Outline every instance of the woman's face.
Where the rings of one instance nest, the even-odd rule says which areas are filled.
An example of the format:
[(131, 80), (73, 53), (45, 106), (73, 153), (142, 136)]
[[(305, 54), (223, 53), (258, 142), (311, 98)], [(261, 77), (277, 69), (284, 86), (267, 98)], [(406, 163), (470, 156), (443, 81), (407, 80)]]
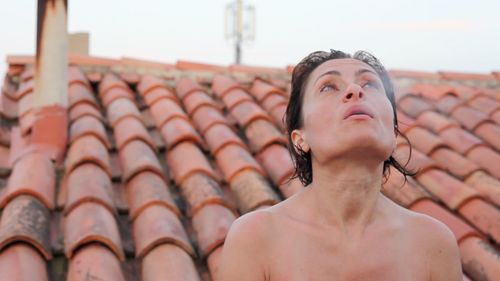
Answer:
[(341, 157), (357, 158), (382, 162), (390, 156), (395, 146), (395, 139), (393, 110), (390, 102), (386, 95), (383, 83), (374, 69), (364, 62), (354, 59), (336, 59), (327, 61), (318, 66), (310, 75), (304, 89), (302, 112), (303, 128), (292, 131), (292, 140), (306, 151), (311, 150), (313, 162), (322, 163)]

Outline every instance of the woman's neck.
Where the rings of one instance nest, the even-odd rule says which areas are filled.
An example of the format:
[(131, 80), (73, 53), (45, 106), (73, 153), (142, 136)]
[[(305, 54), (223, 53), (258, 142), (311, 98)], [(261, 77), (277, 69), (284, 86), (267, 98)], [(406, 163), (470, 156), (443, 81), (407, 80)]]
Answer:
[(382, 181), (382, 177), (383, 163), (371, 164), (365, 160), (355, 161), (351, 159), (337, 160), (326, 165), (321, 165), (313, 166), (313, 182), (308, 186), (311, 203), (320, 222), (335, 227), (345, 234), (346, 238), (355, 239), (361, 239), (367, 226), (374, 221), (378, 213), (377, 205), (382, 196), (380, 192)]

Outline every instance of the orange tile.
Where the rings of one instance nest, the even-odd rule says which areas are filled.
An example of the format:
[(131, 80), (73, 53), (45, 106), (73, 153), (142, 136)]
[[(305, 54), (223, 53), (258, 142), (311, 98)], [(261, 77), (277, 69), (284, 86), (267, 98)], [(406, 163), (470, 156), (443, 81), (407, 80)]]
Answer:
[(454, 151), (447, 148), (438, 148), (432, 152), (431, 156), (440, 166), (445, 168), (458, 178), (463, 179), (467, 177), (474, 172), (480, 169), (478, 165), (461, 155)]
[(278, 203), (280, 200), (267, 180), (260, 174), (252, 170), (249, 170), (238, 173), (232, 180), (231, 185), (231, 190), (235, 193), (239, 210), (243, 213), (246, 213), (256, 209), (262, 206), (269, 206)]
[(107, 116), (109, 120), (110, 124), (113, 128), (124, 118), (130, 116), (135, 117), (142, 122), (142, 117), (138, 109), (134, 103), (127, 99), (120, 98), (112, 102), (107, 109)]
[(42, 256), (48, 260), (52, 258), (49, 233), (49, 222), (50, 214), (48, 209), (38, 200), (28, 195), (19, 195), (10, 202), (2, 211), (0, 223), (0, 251), (9, 245), (18, 242), (24, 242), (37, 249)]
[(8, 181), (6, 189), (3, 191), (0, 202), (0, 208), (5, 207), (9, 201), (13, 200), (16, 197), (23, 194), (31, 195), (41, 201), (47, 208), (52, 209), (54, 208), (55, 184), (55, 169), (50, 159), (45, 155), (38, 153), (30, 153), (25, 155), (15, 163), (11, 174)]
[(129, 217), (133, 220), (143, 211), (150, 206), (155, 205), (160, 205), (169, 209), (178, 216), (180, 216), (180, 212), (177, 207), (172, 197), (164, 180), (156, 174), (148, 171), (139, 173), (135, 176), (126, 184), (126, 188), (129, 208)]
[[(10, 148), (2, 145), (0, 145), (0, 170), (3, 170), (8, 171), (9, 175), (10, 174), (12, 167), (9, 160), (10, 152)], [(1, 195), (0, 197), (1, 199)]]
[(17, 243), (3, 250), (0, 254), (0, 270), (3, 280), (28, 281), (36, 280), (39, 281), (49, 281), (47, 271), (47, 265), (43, 258), (31, 247), (22, 243)]
[(402, 144), (397, 146), (395, 153), (393, 153), (394, 158), (401, 164), (405, 166), (408, 170), (419, 173), (419, 174), (424, 172), (430, 169), (441, 168), (441, 166), (432, 159), (428, 157), (428, 156), (413, 148), (411, 152), (411, 158), (409, 154), (410, 152), (408, 144)]
[(413, 180), (407, 177), (406, 183), (404, 176), (398, 171), (392, 167), (390, 169), (390, 174), (385, 183), (384, 181), (381, 191), (392, 200), (402, 206), (406, 208), (418, 201), (426, 198), (430, 198), (429, 193), (423, 189), (420, 185)]
[(454, 88), (450, 86), (442, 84), (441, 85), (423, 84), (417, 84), (412, 87), (410, 91), (415, 94), (420, 95), (421, 95), (426, 98), (433, 100), (437, 100), (447, 95), (456, 95)]
[(414, 211), (428, 215), (442, 222), (447, 225), (454, 234), (459, 244), (463, 241), (467, 240), (472, 236), (476, 236), (480, 237), (480, 234), (467, 224), (452, 213), (430, 199), (423, 199), (425, 200), (420, 200), (410, 206), (409, 208)]
[(272, 92), (271, 94), (266, 96), (261, 102), (262, 107), (268, 112), (272, 112), (274, 108), (281, 105), (285, 105), (285, 107), (288, 103), (288, 101), (284, 94), (279, 94)]
[(151, 70), (149, 69), (164, 70), (173, 70), (175, 69), (175, 65), (168, 63), (161, 62), (142, 59), (129, 57), (121, 57), (120, 62), (121, 65), (125, 65), (137, 70), (142, 69)]
[(101, 66), (107, 68), (109, 68), (119, 63), (119, 60), (100, 57), (91, 56), (78, 54), (74, 53), (70, 53), (68, 56), (68, 63), (71, 64), (82, 65)]
[(33, 92), (30, 92), (30, 93), (23, 96), (18, 102), (18, 113), (20, 118), (30, 113), (33, 109), (34, 100), (34, 96)]
[(218, 247), (223, 244), (227, 233), (229, 229), (236, 217), (232, 211), (223, 206), (215, 204), (211, 204), (204, 207), (194, 215), (192, 221), (199, 247), (203, 256), (207, 256)]
[(109, 158), (110, 159), (111, 171), (112, 179), (115, 180), (121, 180), (121, 177), (123, 173), (123, 169), (122, 169), (118, 153), (116, 152), (112, 152), (114, 153), (110, 153)]
[(156, 88), (161, 88), (168, 89), (167, 86), (163, 80), (153, 75), (152, 75), (146, 74), (148, 75), (142, 75), (141, 80), (137, 86), (137, 91), (139, 91), (143, 97), (148, 94), (148, 92)]
[(220, 149), (226, 145), (231, 144), (235, 144), (240, 146), (245, 149), (247, 149), (246, 146), (240, 138), (229, 126), (221, 124), (216, 124), (211, 127), (206, 131), (204, 136), (206, 140), (210, 150), (213, 155), (217, 155)]
[(460, 128), (456, 127), (450, 127), (440, 132), (439, 137), (448, 145), (456, 151), (462, 154), (466, 154), (470, 150), (475, 147), (482, 145), (482, 141), (478, 138), (472, 134)]
[(438, 110), (443, 113), (448, 115), (457, 107), (464, 103), (464, 101), (463, 101), (456, 96), (451, 95), (447, 95), (439, 99), (435, 104)]
[(45, 106), (37, 109), (36, 114), (36, 119), (34, 123), (31, 138), (31, 143), (40, 147), (44, 147), (40, 151), (48, 156), (58, 164), (62, 164), (67, 146), (67, 138), (68, 140), (67, 132), (68, 124), (66, 108), (60, 105), (51, 105), (49, 106)]
[(260, 152), (270, 145), (275, 144), (282, 144), (285, 146), (287, 145), (287, 141), (282, 133), (270, 122), (262, 119), (258, 119), (248, 124), (245, 130), (245, 134), (249, 142), (249, 146), (251, 151), (255, 153), (259, 153)]
[(162, 136), (160, 134), (157, 129), (150, 129), (149, 131), (149, 135), (150, 135), (153, 141), (153, 142), (158, 150), (163, 151), (165, 148), (165, 143)]
[(500, 165), (492, 165), (492, 163), (500, 163), (500, 154), (488, 147), (484, 146), (478, 146), (473, 148), (467, 153), (466, 157), (470, 159), (488, 172), (493, 176), (500, 179)]
[(219, 110), (214, 108), (210, 106), (204, 106), (199, 108), (193, 113), (192, 117), (195, 124), (199, 132), (203, 135), (205, 135), (205, 132), (212, 126), (219, 124), (229, 125), (228, 120), (223, 116)]
[(73, 122), (70, 127), (69, 136), (69, 141), (70, 145), (75, 142), (79, 138), (86, 136), (93, 136), (100, 140), (107, 148), (112, 147), (108, 139), (104, 126), (99, 119), (89, 115), (85, 115), (78, 119)]
[(26, 66), (23, 72), (20, 77), (21, 79), (21, 81), (25, 82), (34, 78), (35, 74), (35, 67), (31, 66)]
[(183, 100), (186, 111), (188, 115), (192, 116), (196, 110), (204, 106), (210, 106), (220, 111), (221, 111), (221, 108), (216, 104), (214, 100), (205, 93), (200, 91), (195, 91), (193, 92), (192, 92), (187, 96)]
[(477, 237), (472, 237), (465, 240), (459, 245), (463, 269), (472, 280), (495, 280), (496, 276), (500, 276), (500, 262), (498, 258), (498, 250), (493, 247), (485, 241)]
[(423, 186), (447, 205), (450, 209), (455, 210), (461, 206), (465, 202), (475, 197), (479, 197), (479, 194), (473, 189), (469, 187), (462, 182), (453, 177), (441, 170), (436, 169), (432, 169), (418, 175), (417, 179)]
[(144, 100), (146, 104), (150, 107), (154, 105), (157, 102), (163, 99), (168, 99), (175, 102), (175, 103), (179, 103), (178, 99), (177, 98), (171, 91), (166, 89), (166, 88), (161, 87), (157, 87), (148, 91), (147, 95), (142, 97)]
[(138, 215), (133, 224), (133, 233), (136, 249), (136, 256), (141, 258), (145, 256), (156, 247), (165, 243), (171, 243), (180, 247), (190, 255), (194, 256), (195, 252), (190, 243), (186, 233), (178, 217), (171, 211), (167, 208), (157, 205), (151, 205)]
[[(409, 116), (405, 113), (398, 109), (397, 112), (398, 124), (399, 130), (403, 133), (404, 133), (414, 127), (417, 126), (417, 122), (413, 118)], [(428, 112), (433, 112), (431, 111), (427, 111), (421, 114), (422, 115), (423, 115)]]
[(494, 76), (490, 74), (470, 73), (459, 72), (445, 71), (439, 71), (438, 73), (441, 77), (442, 79), (449, 80), (470, 80), (489, 81), (493, 81), (495, 80)]
[(175, 117), (166, 122), (160, 129), (160, 133), (164, 140), (168, 149), (172, 148), (179, 143), (185, 141), (191, 141), (197, 143), (203, 147), (204, 143), (200, 136), (191, 123), (184, 118)]
[(102, 142), (94, 136), (86, 135), (88, 136), (83, 136), (74, 141), (70, 147), (67, 154), (65, 166), (66, 166), (66, 172), (69, 173), (73, 170), (78, 166), (86, 162), (91, 162), (96, 164), (100, 166), (107, 174), (111, 176), (111, 172), (109, 156), (108, 152), (106, 148)]
[(28, 135), (30, 134), (34, 124), (35, 120), (35, 115), (33, 111), (29, 111), (28, 113), (19, 118), (19, 124), (21, 131), (22, 134), (24, 135)]
[(189, 121), (189, 118), (179, 105), (175, 102), (170, 99), (161, 99), (152, 105), (150, 108), (151, 113), (155, 121), (157, 127), (160, 128), (169, 121), (174, 118), (183, 118)]
[(121, 79), (127, 83), (130, 84), (134, 84), (134, 85), (139, 83), (141, 78), (139, 74), (131, 72), (127, 72), (129, 73), (121, 73), (120, 75), (120, 79)]
[(195, 173), (187, 177), (180, 187), (183, 195), (183, 197), (188, 204), (188, 215), (193, 216), (201, 209), (205, 206), (209, 204), (219, 204), (231, 208), (224, 198), (224, 195), (218, 183), (214, 179), (203, 173)]
[(69, 260), (69, 265), (67, 275), (67, 280), (70, 281), (102, 280), (117, 281), (125, 281), (124, 275), (122, 271), (120, 262), (114, 254), (109, 249), (102, 245), (95, 243), (85, 245), (75, 253), (74, 257)]
[(287, 70), (280, 68), (268, 67), (254, 66), (238, 64), (233, 64), (229, 66), (230, 71), (233, 72), (237, 72), (253, 74), (285, 74)]
[(214, 93), (216, 93), (219, 98), (221, 98), (232, 89), (241, 88), (243, 89), (239, 84), (230, 78), (226, 76), (222, 75), (216, 75), (213, 80), (212, 83), (212, 89)]
[(201, 281), (193, 261), (189, 255), (184, 250), (173, 244), (163, 244), (154, 248), (143, 258), (142, 265), (142, 281), (159, 281), (163, 280), (180, 281)]
[(172, 176), (178, 185), (182, 185), (184, 181), (191, 175), (195, 173), (204, 173), (216, 180), (219, 180), (214, 170), (210, 165), (207, 159), (200, 149), (193, 142), (181, 142), (168, 153), (166, 155), (167, 162)]
[(489, 119), (487, 115), (481, 112), (466, 106), (458, 106), (450, 113), (453, 118), (470, 131), (474, 131), (477, 126), (483, 123), (488, 121)]
[(426, 102), (421, 98), (414, 95), (406, 95), (406, 96), (398, 101), (398, 108), (399, 108), (405, 113), (413, 118), (417, 118), (419, 114), (429, 110), (433, 110), (433, 106)]
[(91, 105), (86, 103), (82, 103), (75, 105), (69, 112), (69, 116), (70, 122), (73, 122), (80, 118), (84, 116), (92, 116), (102, 121), (103, 121), (103, 119), (102, 115), (98, 109)]
[(69, 106), (69, 111), (73, 107), (79, 103), (87, 103), (97, 108), (98, 108), (96, 100), (93, 94), (89, 88), (79, 83), (76, 83), (69, 86), (68, 92)]
[(106, 108), (110, 106), (113, 102), (119, 99), (127, 99), (131, 101), (132, 102), (134, 102), (134, 95), (130, 92), (122, 88), (116, 87), (109, 89), (106, 93), (106, 95), (102, 96), (101, 99), (102, 105)]
[(24, 65), (14, 65), (10, 64), (7, 69), (6, 76), (11, 76), (11, 77), (20, 75), (23, 71), (24, 71), (25, 67)]
[(500, 109), (500, 102), (497, 102), (496, 100), (485, 95), (476, 95), (475, 97), (467, 101), (467, 103), (470, 107), (480, 111), (488, 115), (490, 115), (497, 110)]
[(496, 111), (491, 114), (491, 118), (495, 123), (500, 125), (500, 110), (498, 110)]
[(285, 116), (287, 105), (283, 104), (280, 104), (273, 108), (270, 114), (275, 123), (282, 131), (286, 131), (286, 127), (284, 118)]
[(90, 82), (95, 83), (99, 83), (102, 79), (102, 73), (98, 72), (87, 72), (86, 75), (87, 78)]
[(77, 249), (86, 244), (93, 242), (105, 244), (122, 262), (125, 258), (117, 224), (112, 214), (104, 207), (100, 204), (92, 202), (86, 202), (79, 205), (68, 214), (64, 222), (64, 242), (65, 254), (68, 258), (72, 258), (78, 253)]
[(500, 210), (496, 207), (486, 202), (480, 198), (474, 198), (461, 205), (458, 211), (463, 217), (473, 225), (493, 239), (496, 243), (500, 243)]
[(218, 165), (224, 175), (226, 182), (230, 183), (237, 174), (245, 170), (252, 170), (265, 176), (265, 173), (260, 165), (256, 161), (249, 152), (238, 145), (226, 145), (220, 149), (218, 153), (215, 157)]
[(405, 132), (406, 135), (410, 141), (412, 146), (416, 147), (420, 151), (425, 154), (429, 155), (432, 151), (440, 147), (446, 147), (446, 144), (437, 136), (425, 129), (420, 127), (414, 127), (409, 130)]
[(222, 100), (224, 103), (228, 111), (230, 111), (237, 105), (243, 102), (247, 101), (254, 102), (254, 99), (246, 92), (239, 88), (235, 88), (235, 89), (230, 90), (223, 96)]
[(245, 127), (255, 120), (259, 119), (263, 119), (272, 122), (270, 117), (263, 109), (253, 102), (243, 102), (235, 106), (231, 111), (231, 115), (236, 119), (238, 123), (241, 127)]
[(474, 130), (474, 134), (482, 139), (487, 143), (489, 144), (498, 151), (500, 151), (500, 126), (492, 122), (486, 122), (481, 124)]
[(475, 172), (465, 179), (465, 183), (469, 186), (473, 188), (481, 194), (484, 198), (497, 205), (500, 206), (500, 189), (498, 188), (500, 185), (500, 181), (492, 176), (485, 172), (480, 170)]
[(157, 174), (161, 177), (164, 178), (163, 170), (155, 153), (147, 144), (142, 141), (138, 140), (133, 140), (123, 147), (119, 152), (120, 161), (123, 172), (122, 180), (125, 182), (129, 181), (134, 176), (141, 172), (146, 171), (150, 171)]
[(286, 95), (281, 89), (260, 79), (256, 79), (252, 85), (250, 91), (255, 98), (261, 103), (270, 96), (272, 95), (276, 95), (280, 96), (285, 97)]
[(211, 277), (213, 281), (219, 281), (223, 279), (221, 279), (219, 270), (221, 265), (221, 258), (222, 248), (224, 247), (219, 247), (216, 249), (208, 256), (207, 261), (208, 268), (210, 272)]
[(34, 79), (23, 82), (19, 84), (19, 88), (17, 90), (11, 98), (17, 101), (18, 101), (24, 96), (33, 92), (34, 86)]
[(114, 130), (114, 134), (116, 145), (118, 150), (121, 150), (129, 143), (136, 140), (141, 141), (150, 146), (153, 151), (156, 151), (156, 147), (150, 135), (146, 129), (143, 123), (138, 120), (137, 118), (128, 116), (130, 117), (123, 118), (122, 121), (115, 125)]
[(202, 63), (183, 60), (178, 60), (176, 63), (176, 68), (180, 70), (202, 71), (209, 72), (214, 72), (218, 73), (220, 72), (224, 72), (228, 70), (226, 67), (218, 65), (212, 64)]
[(111, 180), (108, 175), (98, 166), (92, 163), (87, 163), (79, 166), (70, 173), (67, 178), (66, 187), (67, 197), (65, 201), (66, 203), (64, 213), (66, 216), (79, 205), (85, 202), (94, 202), (100, 204), (106, 208), (112, 213), (116, 213), (115, 205), (112, 199), (112, 191)]
[(147, 129), (151, 129), (156, 128), (156, 125), (154, 120), (149, 109), (150, 108), (147, 108), (141, 111), (142, 119), (144, 122), (144, 124)]
[(130, 89), (123, 80), (120, 79), (113, 74), (109, 73), (105, 75), (104, 76), (99, 84), (99, 97), (102, 99), (107, 93), (110, 89), (116, 88), (120, 88), (126, 91), (130, 91)]
[(9, 97), (5, 94), (0, 95), (1, 107), (1, 111), (0, 115), (1, 115), (8, 119), (14, 119), (18, 118), (18, 110), (19, 102), (15, 101)]
[(203, 93), (205, 92), (204, 88), (195, 81), (190, 78), (185, 77), (180, 79), (179, 79), (176, 84), (176, 88), (177, 96), (182, 100), (185, 102), (185, 99), (194, 92), (199, 92)]
[(274, 144), (269, 146), (261, 152), (256, 157), (259, 162), (265, 169), (268, 173), (271, 179), (276, 186), (280, 185), (290, 177), (294, 173), (294, 168), (292, 160), (289, 152), (287, 148), (278, 144)]
[(419, 115), (417, 119), (417, 122), (424, 127), (431, 130), (433, 133), (438, 134), (442, 131), (448, 128), (453, 127), (459, 127), (458, 123), (453, 120), (448, 118), (441, 114), (434, 111), (426, 111)]
[(466, 100), (467, 102), (472, 99), (478, 96), (483, 95), (483, 93), (479, 88), (463, 85), (465, 84), (457, 84), (453, 86), (455, 88), (458, 95), (462, 100)]

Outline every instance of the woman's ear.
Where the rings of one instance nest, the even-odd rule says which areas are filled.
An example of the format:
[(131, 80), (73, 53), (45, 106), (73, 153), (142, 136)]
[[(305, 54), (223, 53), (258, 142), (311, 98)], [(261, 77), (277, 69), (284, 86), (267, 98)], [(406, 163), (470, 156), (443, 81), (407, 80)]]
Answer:
[(294, 145), (294, 148), (298, 146), (301, 149), (305, 152), (309, 152), (310, 148), (306, 141), (304, 133), (300, 130), (296, 129), (291, 132), (291, 138)]

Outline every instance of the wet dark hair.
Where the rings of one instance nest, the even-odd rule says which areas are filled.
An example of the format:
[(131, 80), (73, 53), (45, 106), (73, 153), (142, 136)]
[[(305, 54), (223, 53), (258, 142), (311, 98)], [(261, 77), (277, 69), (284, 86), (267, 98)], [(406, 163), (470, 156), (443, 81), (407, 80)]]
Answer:
[[(387, 97), (392, 105), (394, 117), (394, 129), (396, 134), (401, 136), (409, 143), (408, 138), (399, 131), (396, 110), (395, 98), (393, 85), (387, 72), (384, 67), (376, 57), (365, 51), (356, 51), (353, 56), (338, 50), (330, 50), (330, 52), (318, 51), (312, 53), (305, 57), (300, 63), (295, 66), (292, 74), (291, 89), (291, 94), (284, 118), (287, 129), (288, 147), (294, 163), (295, 169), (294, 173), (290, 179), (298, 178), (305, 187), (312, 182), (313, 171), (312, 170), (311, 151), (306, 152), (299, 147), (293, 144), (291, 137), (291, 132), (295, 129), (300, 129), (303, 125), (302, 111), (304, 91), (305, 86), (311, 73), (315, 69), (321, 64), (329, 60), (350, 58), (359, 60), (367, 64), (373, 68), (379, 76), (382, 81)], [(383, 174), (386, 181), (390, 173), (390, 166), (392, 166), (404, 175), (406, 181), (406, 176), (413, 176), (416, 174), (406, 169), (409, 160), (402, 166), (392, 155), (384, 161)], [(411, 144), (410, 146), (409, 158), (411, 156)]]

